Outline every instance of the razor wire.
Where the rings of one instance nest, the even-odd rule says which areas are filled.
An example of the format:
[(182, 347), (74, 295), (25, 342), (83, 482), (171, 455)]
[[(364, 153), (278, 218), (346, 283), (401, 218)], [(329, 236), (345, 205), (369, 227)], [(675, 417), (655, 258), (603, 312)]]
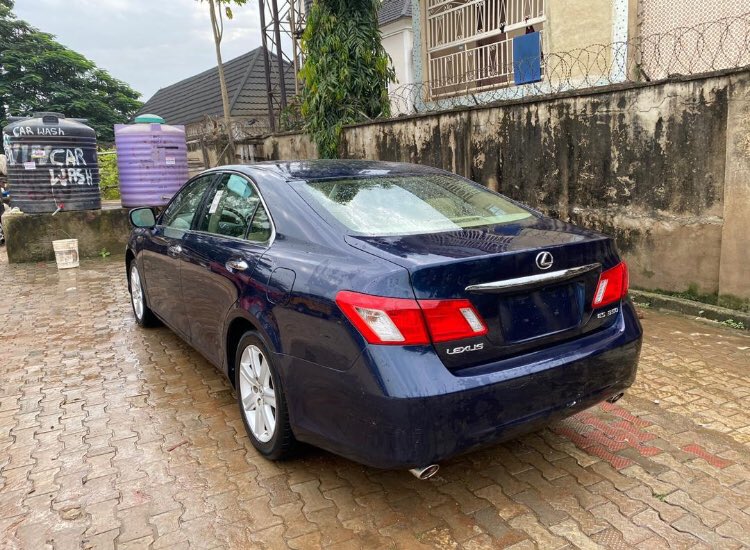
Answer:
[(516, 85), (512, 75), (530, 71), (532, 67), (524, 67), (523, 62), (487, 63), (467, 71), (443, 78), (401, 85), (390, 91), (392, 117), (423, 112), (431, 112), (521, 99), (532, 96), (555, 94), (629, 82), (644, 82), (696, 75), (750, 66), (750, 11), (737, 17), (727, 17), (692, 26), (677, 27), (666, 32), (637, 37), (625, 42), (591, 45), (585, 48), (563, 52), (543, 53), (541, 61), (541, 78), (538, 82)]

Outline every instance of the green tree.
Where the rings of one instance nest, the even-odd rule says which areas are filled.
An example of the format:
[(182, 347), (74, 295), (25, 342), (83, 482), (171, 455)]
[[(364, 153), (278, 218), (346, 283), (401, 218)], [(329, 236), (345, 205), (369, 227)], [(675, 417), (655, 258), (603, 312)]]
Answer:
[(104, 151), (99, 151), (98, 157), (98, 161), (100, 172), (100, 183), (101, 195), (103, 200), (115, 200), (120, 199), (119, 177), (119, 173), (117, 161), (117, 155), (115, 150), (106, 150)]
[(98, 67), (90, 60), (58, 43), (52, 35), (40, 31), (15, 17), (12, 12), (13, 0), (0, 0), (0, 125), (5, 125), (9, 115), (25, 116), (37, 111), (51, 111), (64, 113), (68, 117), (87, 118), (90, 126), (96, 130), (100, 141), (113, 141), (113, 125), (125, 122), (140, 108), (139, 93)]
[(209, 5), (209, 10), (214, 41), (220, 85), (225, 123), (229, 145), (230, 157), (230, 163), (234, 161), (235, 156), (234, 137), (232, 132), (231, 115), (231, 110), (222, 59), (221, 46), (224, 30), (224, 17), (230, 20), (234, 17), (230, 4), (241, 6), (245, 4), (247, 0), (206, 0)]
[(396, 80), (388, 55), (382, 46), (377, 15), (381, 0), (315, 0), (308, 17), (308, 24), (302, 39), (302, 48), (305, 55), (305, 62), (300, 74), (304, 84), (302, 111), (306, 131), (316, 144), (320, 158), (338, 158), (340, 136), (344, 125), (390, 115), (388, 84)]

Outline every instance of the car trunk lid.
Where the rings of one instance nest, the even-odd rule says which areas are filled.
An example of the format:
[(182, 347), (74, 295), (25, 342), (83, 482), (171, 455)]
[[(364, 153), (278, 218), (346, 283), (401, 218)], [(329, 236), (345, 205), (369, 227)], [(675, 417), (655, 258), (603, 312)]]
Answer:
[(346, 237), (351, 245), (398, 264), (409, 270), (415, 295), (418, 300), (437, 299), (469, 299), (489, 329), (486, 336), (434, 345), (447, 367), (454, 369), (471, 366), (534, 350), (576, 337), (607, 324), (611, 315), (600, 316), (591, 306), (601, 272), (620, 262), (613, 241), (606, 236), (547, 218), (534, 218), (520, 222), (484, 228), (432, 234), (395, 237)]

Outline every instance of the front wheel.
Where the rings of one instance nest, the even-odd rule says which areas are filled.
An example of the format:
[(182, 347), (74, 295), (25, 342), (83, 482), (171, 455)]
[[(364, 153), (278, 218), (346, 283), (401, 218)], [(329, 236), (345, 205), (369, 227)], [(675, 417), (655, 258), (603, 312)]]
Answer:
[(246, 430), (253, 445), (262, 455), (271, 460), (282, 460), (291, 456), (297, 445), (290, 426), (285, 396), (280, 381), (279, 375), (271, 360), (271, 356), (263, 342), (256, 333), (248, 332), (241, 339), (236, 352), (235, 379), (239, 407)]
[(130, 285), (131, 303), (137, 324), (143, 327), (152, 327), (158, 325), (158, 320), (149, 307), (147, 306), (145, 294), (141, 277), (135, 261), (133, 260), (130, 267)]

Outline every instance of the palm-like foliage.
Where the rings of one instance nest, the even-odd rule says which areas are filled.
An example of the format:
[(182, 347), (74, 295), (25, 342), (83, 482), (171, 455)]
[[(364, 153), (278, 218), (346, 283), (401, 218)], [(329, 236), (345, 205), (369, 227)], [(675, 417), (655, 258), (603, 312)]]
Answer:
[(315, 0), (308, 18), (308, 24), (303, 36), (302, 47), (306, 57), (300, 74), (304, 85), (302, 111), (306, 130), (316, 144), (320, 158), (338, 158), (340, 134), (344, 125), (390, 115), (390, 105), (387, 86), (396, 79), (389, 57), (382, 45), (377, 16), (380, 0)]

